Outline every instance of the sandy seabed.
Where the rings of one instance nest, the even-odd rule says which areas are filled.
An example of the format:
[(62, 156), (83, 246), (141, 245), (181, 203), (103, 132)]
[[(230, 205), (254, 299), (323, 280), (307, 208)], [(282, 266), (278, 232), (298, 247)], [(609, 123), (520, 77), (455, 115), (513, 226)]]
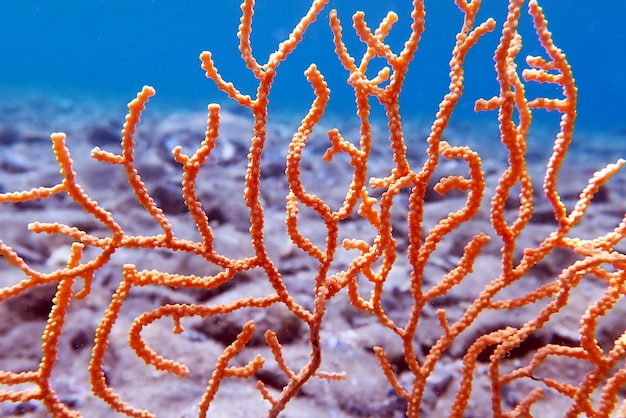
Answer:
[[(218, 304), (244, 297), (268, 295), (274, 292), (260, 271), (250, 269), (215, 290), (194, 290), (152, 286), (133, 289), (114, 327), (105, 363), (107, 379), (113, 389), (132, 405), (155, 412), (160, 417), (194, 417), (217, 358), (250, 318), (258, 325), (248, 348), (235, 358), (234, 365), (243, 365), (259, 353), (267, 359), (266, 366), (250, 380), (225, 379), (210, 410), (210, 417), (260, 417), (269, 407), (254, 387), (257, 378), (276, 391), (288, 382), (262, 338), (265, 329), (276, 330), (287, 362), (295, 370), (305, 364), (310, 352), (307, 328), (280, 304), (264, 310), (245, 309), (226, 316), (183, 319), (184, 333), (173, 335), (171, 318), (157, 321), (144, 330), (143, 337), (160, 354), (190, 366), (191, 373), (184, 379), (148, 367), (127, 345), (128, 329), (137, 315), (168, 303)], [(8, 192), (53, 185), (62, 180), (48, 139), (51, 131), (65, 130), (80, 185), (103, 207), (110, 211), (128, 234), (155, 235), (162, 232), (136, 201), (122, 168), (90, 160), (89, 152), (95, 146), (118, 153), (123, 110), (118, 113), (99, 107), (79, 107), (72, 100), (48, 102), (34, 100), (0, 106), (0, 192)], [(373, 354), (372, 346), (383, 345), (402, 383), (410, 388), (411, 376), (403, 360), (400, 339), (367, 314), (355, 310), (343, 291), (329, 302), (322, 333), (323, 371), (348, 373), (346, 381), (311, 380), (289, 404), (282, 417), (404, 417), (407, 403), (389, 386)], [(213, 275), (219, 270), (199, 257), (165, 251), (122, 250), (96, 275), (92, 291), (86, 299), (72, 301), (59, 348), (59, 357), (51, 381), (61, 400), (87, 417), (115, 416), (103, 402), (91, 395), (88, 372), (94, 333), (121, 279), (122, 265), (133, 262), (138, 268), (199, 275)], [(506, 155), (494, 129), (452, 125), (444, 138), (454, 145), (469, 145), (481, 154), (488, 188), (480, 215), (443, 240), (426, 267), (423, 284), (427, 289), (455, 267), (469, 238), (482, 230), (493, 238), (465, 280), (424, 310), (416, 337), (417, 356), (421, 361), (442, 332), (435, 310), (445, 309), (450, 322), (457, 319), (500, 270), (500, 246), (489, 220), (489, 200), (506, 164)], [(249, 215), (242, 199), (247, 150), (253, 121), (244, 115), (223, 110), (218, 144), (200, 175), (198, 194), (216, 237), (215, 247), (232, 258), (253, 255), (248, 233)], [(149, 108), (136, 136), (136, 165), (150, 193), (165, 213), (178, 237), (198, 240), (198, 233), (180, 195), (181, 170), (170, 151), (179, 144), (189, 153), (202, 141), (206, 127), (206, 113), (151, 114)], [(290, 293), (305, 307), (311, 307), (316, 263), (290, 243), (284, 225), (287, 184), (284, 174), (286, 150), (298, 124), (286, 118), (269, 123), (267, 145), (263, 158), (261, 195), (266, 212), (266, 245), (281, 271)], [(15, 249), (32, 267), (47, 272), (66, 265), (70, 242), (66, 237), (30, 234), (26, 227), (32, 221), (64, 223), (104, 237), (108, 231), (66, 196), (56, 196), (45, 200), (0, 204), (0, 239)], [(50, 284), (33, 289), (0, 303), (0, 369), (14, 371), (36, 370), (41, 356), (41, 339), (56, 287)], [(540, 303), (515, 311), (485, 312), (447, 351), (428, 382), (423, 403), (424, 417), (447, 417), (459, 383), (463, 353), (478, 335), (507, 326), (520, 326), (545, 305)], [(347, 140), (358, 142), (358, 125), (347, 121), (334, 121), (316, 128), (302, 158), (304, 187), (337, 206), (343, 199), (352, 173), (348, 159), (339, 157), (329, 163), (320, 158), (328, 146), (325, 131), (336, 126)], [(570, 209), (593, 172), (626, 155), (626, 137), (617, 133), (609, 135), (582, 135), (576, 139), (560, 176), (559, 192)], [(503, 370), (527, 363), (537, 347), (551, 342), (577, 344), (580, 317), (586, 308), (602, 296), (605, 286), (588, 277), (572, 293), (568, 310), (556, 315), (544, 329), (503, 362)], [(533, 247), (555, 228), (551, 208), (541, 194), (541, 183), (552, 142), (548, 131), (535, 133), (529, 142), (528, 161), (537, 199), (533, 219), (518, 242), (518, 248)], [(587, 239), (613, 230), (626, 212), (626, 173), (620, 173), (599, 192), (583, 223), (573, 232)], [(386, 284), (383, 305), (393, 320), (403, 324), (412, 304), (409, 262), (400, 256)], [(556, 253), (501, 296), (530, 291), (553, 279), (576, 258), (574, 253)], [(487, 356), (479, 359), (467, 417), (491, 417)], [(602, 347), (610, 347), (626, 328), (626, 301), (621, 300), (599, 324), (596, 337)], [(461, 194), (441, 197), (431, 191), (426, 195), (424, 227), (425, 232), (450, 211), (463, 207), (465, 197)], [(369, 176), (386, 177), (392, 168), (384, 126), (376, 126)], [(408, 158), (415, 168), (423, 163), (428, 124), (406, 123)], [(569, 399), (547, 389), (544, 398), (531, 410), (536, 417), (561, 417), (568, 408)], [(545, 364), (545, 374), (555, 373), (577, 383), (587, 371), (585, 363), (559, 358)], [(406, 250), (406, 193), (400, 194), (392, 220), (400, 252)], [(40, 403), (0, 403), (0, 416), (48, 416)], [(303, 212), (300, 230), (315, 243), (324, 243), (325, 230), (313, 213)], [(510, 408), (538, 383), (518, 381), (504, 389), (503, 400)], [(353, 215), (342, 226), (342, 235), (367, 237), (368, 223)], [(24, 277), (0, 258), (0, 285), (4, 287), (19, 282)], [(442, 161), (434, 177), (466, 173), (467, 167), (459, 162)], [(355, 255), (346, 251), (337, 254), (335, 269), (345, 268)], [(516, 196), (511, 196), (511, 218), (515, 216)], [(615, 249), (626, 252), (625, 243)]]

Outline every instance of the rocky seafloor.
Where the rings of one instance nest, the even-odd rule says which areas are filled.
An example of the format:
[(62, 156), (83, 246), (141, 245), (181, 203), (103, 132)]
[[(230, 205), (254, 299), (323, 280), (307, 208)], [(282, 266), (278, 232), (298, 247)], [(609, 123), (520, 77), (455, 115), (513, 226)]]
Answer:
[[(258, 378), (274, 391), (288, 383), (262, 338), (265, 328), (277, 331), (287, 362), (296, 370), (309, 358), (308, 329), (280, 304), (267, 309), (245, 309), (226, 316), (184, 319), (185, 333), (173, 335), (171, 320), (156, 321), (142, 335), (159, 354), (189, 365), (191, 372), (185, 379), (169, 375), (144, 364), (127, 345), (129, 327), (138, 315), (167, 303), (218, 304), (244, 297), (271, 294), (273, 290), (260, 271), (249, 270), (220, 288), (203, 291), (149, 285), (132, 291), (114, 327), (105, 363), (107, 379), (114, 390), (133, 406), (149, 409), (161, 417), (189, 417), (197, 415), (197, 407), (218, 357), (250, 318), (258, 325), (249, 346), (233, 362), (241, 366), (259, 352), (269, 361), (253, 380), (225, 379), (210, 410), (210, 417), (260, 417), (269, 409), (254, 386)], [(128, 234), (155, 235), (162, 231), (137, 203), (122, 168), (93, 161), (88, 155), (94, 146), (119, 153), (119, 133), (123, 120), (123, 110), (80, 105), (72, 101), (29, 101), (0, 105), (0, 193), (56, 184), (62, 179), (50, 147), (50, 131), (65, 131), (80, 185), (103, 207), (110, 210)], [(383, 345), (402, 383), (410, 388), (411, 376), (402, 357), (400, 339), (369, 315), (354, 309), (343, 291), (330, 301), (322, 330), (323, 370), (347, 372), (346, 381), (311, 380), (289, 404), (282, 417), (403, 417), (407, 402), (395, 394), (378, 366), (371, 347)], [(123, 264), (183, 274), (210, 275), (219, 271), (201, 258), (179, 253), (122, 249), (97, 274), (89, 297), (71, 302), (59, 348), (59, 358), (50, 382), (61, 400), (88, 417), (115, 416), (104, 403), (91, 394), (88, 372), (94, 333), (120, 281)], [(489, 199), (506, 166), (506, 155), (495, 130), (467, 125), (451, 125), (444, 138), (453, 144), (473, 146), (481, 154), (488, 187), (480, 214), (442, 241), (427, 264), (423, 286), (428, 289), (458, 264), (464, 246), (474, 234), (483, 231), (492, 237), (467, 279), (425, 309), (416, 336), (417, 358), (422, 361), (442, 331), (435, 311), (445, 309), (450, 322), (458, 318), (500, 269), (500, 246), (489, 220)], [(197, 191), (215, 235), (216, 249), (232, 258), (251, 255), (248, 211), (242, 200), (247, 151), (253, 122), (245, 113), (223, 110), (218, 143), (201, 173)], [(136, 136), (136, 166), (155, 202), (161, 207), (179, 237), (199, 239), (181, 196), (181, 170), (170, 151), (179, 144), (189, 153), (202, 141), (206, 127), (206, 113), (161, 113), (148, 110)], [(266, 245), (283, 273), (290, 293), (304, 306), (311, 306), (316, 263), (292, 245), (285, 232), (285, 155), (298, 120), (284, 117), (270, 120), (262, 170), (262, 199), (266, 212)], [(64, 237), (28, 233), (27, 226), (32, 221), (65, 223), (97, 235), (106, 235), (106, 229), (66, 196), (56, 196), (44, 200), (0, 204), (0, 240), (14, 248), (33, 268), (47, 272), (65, 265), (70, 241)], [(0, 303), (0, 369), (10, 371), (36, 370), (41, 357), (41, 339), (56, 287), (52, 284), (39, 286)], [(429, 379), (423, 402), (424, 417), (447, 417), (458, 386), (464, 351), (478, 335), (501, 327), (523, 325), (542, 305), (538, 303), (519, 310), (486, 312), (452, 344)], [(301, 161), (305, 187), (337, 206), (343, 199), (352, 172), (347, 158), (337, 157), (331, 164), (320, 158), (328, 146), (325, 131), (336, 126), (349, 141), (359, 141), (358, 123), (336, 119), (317, 126)], [(592, 173), (626, 154), (626, 136), (618, 133), (577, 135), (560, 176), (559, 192), (570, 210)], [(503, 369), (526, 364), (537, 347), (550, 342), (576, 345), (580, 320), (585, 308), (602, 296), (605, 286), (589, 276), (572, 292), (568, 309), (555, 316), (545, 328), (503, 362)], [(541, 194), (542, 177), (552, 144), (551, 132), (537, 130), (529, 139), (528, 162), (535, 186), (536, 206), (531, 223), (518, 241), (518, 248), (533, 247), (555, 228), (551, 207)], [(599, 191), (583, 223), (573, 231), (584, 238), (602, 235), (617, 226), (626, 211), (626, 173), (620, 173)], [(409, 286), (410, 264), (400, 256), (387, 282), (383, 305), (393, 320), (403, 323), (413, 302)], [(553, 279), (577, 257), (573, 253), (557, 251), (521, 281), (504, 291), (502, 298), (529, 291)], [(488, 356), (479, 357), (467, 417), (490, 417), (490, 384), (487, 378)], [(609, 349), (626, 328), (626, 301), (621, 300), (599, 324), (596, 335), (601, 347)], [(429, 190), (424, 205), (424, 232), (450, 211), (464, 206), (464, 194), (442, 197)], [(391, 169), (385, 126), (374, 126), (375, 146), (369, 168), (369, 176), (386, 177)], [(407, 122), (405, 126), (409, 161), (417, 168), (423, 163), (428, 123)], [(545, 365), (544, 373), (576, 382), (587, 372), (585, 363), (558, 358)], [(568, 408), (569, 399), (547, 389), (544, 398), (532, 410), (537, 417), (561, 417)], [(15, 403), (1, 403), (0, 416), (47, 417), (47, 413), (38, 402)], [(406, 250), (406, 193), (401, 193), (392, 221), (400, 252)], [(300, 223), (302, 232), (315, 243), (323, 243), (325, 230), (313, 215), (305, 212)], [(504, 388), (503, 399), (508, 408), (516, 405), (537, 382), (518, 382)], [(345, 237), (358, 236), (369, 227), (363, 219), (352, 215), (341, 227)], [(6, 287), (24, 278), (0, 258), (0, 285)], [(457, 161), (442, 161), (434, 177), (467, 172), (467, 166)], [(334, 268), (346, 267), (355, 254), (339, 251)], [(509, 220), (515, 215), (517, 196), (511, 196)], [(626, 252), (626, 243), (616, 249)]]

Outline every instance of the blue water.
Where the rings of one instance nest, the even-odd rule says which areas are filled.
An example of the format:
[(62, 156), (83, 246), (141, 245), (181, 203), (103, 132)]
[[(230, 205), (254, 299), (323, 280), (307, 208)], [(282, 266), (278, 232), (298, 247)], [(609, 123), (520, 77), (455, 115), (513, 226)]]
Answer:
[[(236, 34), (240, 16), (239, 1), (92, 0), (5, 0), (0, 5), (0, 57), (0, 93), (18, 89), (30, 89), (42, 95), (66, 92), (117, 97), (126, 104), (145, 83), (157, 88), (156, 104), (202, 109), (209, 101), (226, 102), (225, 96), (217, 90), (199, 67), (198, 54), (204, 50), (211, 50), (221, 75), (246, 93), (254, 94), (255, 82), (239, 58)], [(625, 128), (623, 99), (626, 95), (626, 84), (622, 79), (626, 65), (626, 47), (623, 40), (623, 19), (626, 14), (626, 3), (622, 0), (600, 0), (585, 9), (581, 0), (545, 0), (541, 2), (546, 12), (555, 43), (565, 51), (572, 66), (579, 90), (579, 111), (578, 128), (585, 130), (617, 130)], [(410, 0), (338, 0), (332, 2), (310, 29), (294, 54), (279, 67), (279, 74), (270, 98), (274, 109), (302, 114), (314, 98), (302, 73), (310, 63), (316, 62), (332, 89), (332, 99), (328, 111), (337, 115), (354, 114), (353, 95), (345, 80), (347, 75), (335, 56), (328, 21), (328, 10), (337, 8), (352, 51), (359, 56), (360, 48), (351, 28), (351, 16), (355, 10), (364, 10), (370, 26), (375, 26), (389, 9), (401, 16), (389, 39), (397, 52), (408, 35)], [(432, 117), (448, 85), (448, 62), (462, 16), (452, 0), (426, 0), (427, 28), (402, 97), (403, 117)], [(258, 0), (253, 28), (253, 49), (258, 60), (263, 62), (309, 7), (308, 0)], [(487, 35), (469, 55), (466, 67), (466, 92), (455, 113), (457, 119), (471, 122), (495, 118), (494, 114), (474, 114), (473, 105), (476, 98), (492, 96), (497, 93), (492, 57), (501, 29), (500, 25), (497, 31)], [(525, 43), (522, 55), (541, 53), (530, 19), (524, 10), (521, 25)], [(501, 26), (506, 14), (506, 0), (484, 0), (479, 20), (492, 15)], [(550, 86), (529, 89), (530, 96), (538, 94), (559, 97), (559, 92)]]

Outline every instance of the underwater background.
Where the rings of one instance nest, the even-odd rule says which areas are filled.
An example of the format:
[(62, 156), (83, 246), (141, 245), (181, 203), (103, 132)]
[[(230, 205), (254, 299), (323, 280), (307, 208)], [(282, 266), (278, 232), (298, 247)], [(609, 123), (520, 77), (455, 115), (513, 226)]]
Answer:
[[(240, 59), (236, 34), (241, 13), (239, 0), (202, 0), (174, 1), (156, 0), (110, 1), (58, 0), (4, 0), (0, 7), (0, 53), (3, 63), (0, 69), (0, 95), (17, 100), (24, 91), (42, 96), (71, 95), (95, 100), (114, 99), (125, 105), (145, 83), (154, 86), (158, 92), (151, 105), (202, 111), (208, 102), (228, 103), (227, 98), (205, 77), (198, 58), (201, 51), (211, 50), (221, 75), (245, 93), (254, 95), (255, 81)], [(584, 1), (580, 0), (547, 0), (539, 2), (545, 11), (556, 45), (566, 52), (579, 88), (579, 113), (577, 128), (584, 131), (610, 130), (618, 132), (625, 128), (623, 99), (626, 95), (626, 86), (623, 80), (626, 57), (623, 30), (626, 2), (619, 0)], [(345, 36), (354, 56), (360, 55), (362, 48), (351, 27), (351, 17), (355, 10), (364, 10), (370, 27), (376, 27), (387, 11), (395, 11), (400, 17), (389, 38), (397, 53), (409, 34), (411, 0), (339, 0), (331, 1), (322, 15), (309, 29), (293, 55), (280, 65), (277, 79), (270, 96), (272, 111), (302, 117), (314, 96), (303, 74), (309, 64), (316, 63), (331, 87), (331, 102), (327, 112), (340, 117), (355, 114), (353, 92), (346, 82), (347, 73), (340, 65), (335, 53), (327, 14), (333, 7), (338, 9)], [(452, 0), (426, 0), (426, 29), (403, 91), (402, 117), (433, 118), (448, 85), (448, 63), (457, 33), (462, 23), (462, 15)], [(467, 58), (465, 94), (453, 116), (469, 124), (496, 120), (493, 112), (475, 114), (472, 103), (479, 97), (489, 98), (498, 92), (492, 58), (507, 11), (505, 0), (484, 0), (477, 23), (493, 16), (498, 24), (498, 30), (483, 37)], [(310, 7), (309, 0), (258, 0), (255, 9), (252, 38), (254, 55), (262, 64)], [(527, 54), (545, 54), (538, 44), (525, 4), (521, 31), (525, 47), (517, 60), (521, 68), (528, 68), (522, 60)], [(552, 87), (552, 97), (562, 97), (554, 86), (536, 86), (528, 83), (530, 98)], [(535, 112), (536, 118), (554, 123), (560, 115)]]
[[(79, 184), (100, 207), (110, 211), (129, 236), (156, 237), (163, 232), (129, 186), (126, 171), (91, 159), (93, 146), (118, 154), (126, 106), (147, 83), (156, 89), (136, 133), (136, 165), (151, 197), (171, 222), (178, 237), (202, 238), (181, 195), (181, 164), (171, 156), (175, 145), (190, 155), (205, 136), (207, 102), (223, 104), (217, 142), (194, 189), (214, 231), (217, 251), (231, 257), (252, 257), (249, 216), (255, 215), (242, 199), (253, 122), (250, 109), (239, 107), (205, 77), (198, 56), (208, 49), (222, 77), (253, 98), (257, 83), (240, 57), (237, 38), (241, 0), (1, 0), (0, 5), (0, 183), (0, 245), (11, 245), (33, 268), (45, 271), (66, 267), (73, 238), (27, 232), (31, 222), (60, 222), (103, 238), (111, 236), (105, 224), (63, 193), (44, 199), (36, 192), (26, 201), (13, 192), (57, 184), (60, 168), (51, 149), (50, 132), (66, 132)], [(319, 268), (318, 259), (299, 252), (285, 230), (285, 156), (293, 135), (315, 97), (303, 73), (314, 62), (331, 88), (331, 100), (304, 153), (301, 178), (306, 188), (330, 204), (341, 204), (354, 171), (348, 155), (337, 155), (329, 165), (321, 156), (329, 148), (325, 129), (336, 127), (347, 140), (357, 142), (360, 134), (353, 89), (335, 53), (327, 15), (336, 7), (350, 53), (358, 59), (365, 49), (352, 28), (352, 14), (361, 9), (371, 29), (391, 10), (400, 16), (387, 40), (397, 54), (410, 34), (411, 0), (331, 0), (294, 52), (280, 66), (270, 96), (267, 144), (262, 158), (261, 195), (265, 213), (265, 241), (297, 303), (318, 309), (308, 285)], [(381, 307), (403, 319), (416, 303), (413, 282), (434, 289), (464, 259), (469, 238), (486, 232), (494, 239), (473, 265), (474, 274), (424, 309), (414, 347), (423, 357), (443, 328), (439, 312), (457, 319), (501, 269), (502, 250), (491, 220), (490, 196), (509, 166), (507, 149), (500, 142), (497, 111), (474, 113), (474, 101), (500, 94), (493, 61), (509, 1), (483, 0), (476, 25), (493, 16), (498, 28), (482, 37), (465, 60), (464, 93), (442, 138), (454, 146), (467, 146), (481, 155), (487, 191), (479, 213), (441, 241), (418, 280), (407, 281), (416, 267), (406, 254), (412, 237), (425, 240), (430, 228), (441, 223), (442, 215), (465, 205), (463, 194), (456, 189), (442, 199), (431, 187), (417, 206), (409, 198), (409, 186), (393, 192), (390, 213), (399, 262), (394, 265)], [(262, 268), (239, 271), (235, 280), (195, 291), (155, 282), (132, 291), (113, 327), (102, 374), (111, 387), (131, 403), (166, 416), (189, 417), (204, 392), (216, 360), (250, 317), (261, 327), (281, 329), (289, 362), (296, 365), (312, 351), (306, 327), (275, 310), (244, 311), (215, 321), (189, 322), (188, 331), (173, 339), (170, 319), (145, 327), (152, 346), (165, 356), (193, 366), (188, 380), (156, 371), (129, 347), (126, 332), (136, 318), (171, 303), (210, 305), (274, 292)], [(626, 156), (624, 19), (626, 0), (540, 0), (556, 45), (566, 53), (579, 91), (575, 137), (559, 175), (558, 192), (571, 212), (594, 172)], [(368, 318), (356, 312), (346, 296), (330, 302), (321, 335), (328, 371), (347, 370), (350, 381), (334, 387), (324, 381), (292, 400), (289, 417), (404, 417), (405, 402), (392, 391), (372, 352), (373, 342), (391, 345), (402, 384), (414, 380), (399, 351), (374, 315)], [(121, 281), (123, 265), (133, 262), (138, 269), (217, 277), (222, 268), (203, 255), (168, 247), (140, 249), (122, 243), (111, 261), (98, 268), (92, 292), (84, 302), (72, 298), (57, 346), (60, 352), (49, 382), (64, 403), (87, 417), (111, 417), (110, 407), (92, 395), (88, 372), (97, 330)], [(426, 0), (426, 27), (402, 91), (401, 110), (407, 158), (414, 168), (424, 161), (427, 136), (441, 101), (449, 90), (449, 60), (464, 17), (452, 0)], [(0, 301), (0, 374), (7, 370), (38, 370), (42, 347), (45, 328), (58, 286), (31, 282), (33, 293), (13, 295)], [(541, 194), (542, 181), (559, 126), (560, 113), (535, 110), (525, 158), (535, 192), (533, 218), (515, 244), (518, 254), (535, 247), (556, 228), (552, 204)], [(502, 368), (521, 367), (544, 342), (575, 345), (581, 337), (579, 316), (606, 292), (606, 283), (591, 273), (573, 293), (568, 306), (538, 335), (533, 334), (520, 355), (507, 352)], [(252, 39), (253, 55), (263, 64), (309, 9), (311, 0), (256, 0)], [(468, 331), (443, 357), (425, 390), (424, 415), (446, 417), (457, 387), (467, 349), (477, 336)], [(600, 237), (622, 222), (626, 208), (626, 177), (623, 170), (598, 190), (588, 213), (571, 237)], [(257, 377), (222, 386), (210, 416), (231, 417), (235, 407), (242, 416), (259, 416), (259, 405), (267, 409), (254, 385)], [(529, 294), (579, 260), (579, 254), (555, 247), (552, 255), (497, 298)], [(367, 176), (383, 179), (394, 169), (382, 108), (372, 99), (374, 152), (368, 161)], [(612, 347), (626, 328), (626, 298), (622, 298), (594, 331), (601, 347)], [(492, 400), (486, 355), (479, 363), (468, 416), (491, 416)], [(475, 324), (488, 332), (507, 326), (519, 327), (534, 315), (534, 307), (489, 312)], [(528, 14), (526, 0), (519, 21), (524, 48), (517, 58), (520, 74), (528, 54), (546, 57)], [(49, 417), (45, 407), (31, 402), (0, 402), (0, 416)], [(302, 234), (322, 248), (329, 230), (302, 204)], [(370, 240), (371, 220), (350, 214), (337, 236)], [(558, 362), (551, 365), (554, 376), (580, 382), (589, 370), (587, 362)], [(432, 179), (467, 174), (465, 161), (440, 159)], [(0, 254), (0, 291), (25, 278)], [(527, 97), (564, 98), (558, 87), (527, 82)], [(549, 398), (534, 414), (549, 417), (569, 407), (569, 397)], [(508, 221), (524, 207), (516, 183), (502, 207)], [(502, 399), (512, 408), (530, 386), (510, 386)], [(270, 364), (263, 380), (282, 388), (283, 371)], [(331, 268), (340, 270), (354, 262), (350, 251), (338, 251)], [(371, 64), (370, 77), (387, 64), (379, 58)], [(416, 234), (409, 212), (423, 216)], [(626, 239), (613, 248), (620, 255), (626, 252)], [(243, 355), (253, 354), (262, 344), (253, 343)], [(89, 243), (85, 259), (100, 249)], [(378, 186), (370, 196), (382, 196)], [(541, 380), (531, 374), (532, 386)]]

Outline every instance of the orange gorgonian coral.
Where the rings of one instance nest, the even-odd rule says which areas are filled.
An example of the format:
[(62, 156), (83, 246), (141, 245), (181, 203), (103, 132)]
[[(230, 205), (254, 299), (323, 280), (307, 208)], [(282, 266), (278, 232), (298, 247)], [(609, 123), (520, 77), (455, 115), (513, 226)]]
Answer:
[[(473, 339), (465, 350), (459, 383), (448, 415), (462, 418), (467, 410), (480, 355), (488, 354), (488, 378), (491, 394), (493, 416), (527, 417), (546, 391), (555, 391), (571, 400), (563, 416), (609, 417), (616, 409), (626, 417), (626, 405), (620, 392), (626, 381), (626, 333), (622, 328), (608, 351), (596, 339), (598, 321), (613, 309), (626, 292), (626, 255), (615, 248), (626, 235), (626, 217), (609, 230), (589, 239), (572, 236), (572, 229), (581, 222), (598, 190), (625, 164), (622, 158), (595, 173), (570, 211), (557, 190), (557, 179), (572, 139), (578, 93), (566, 56), (554, 43), (538, 0), (508, 0), (508, 13), (494, 57), (499, 95), (476, 101), (475, 110), (497, 112), (501, 142), (508, 152), (508, 164), (488, 202), (492, 230), (474, 234), (464, 245), (464, 253), (435, 285), (425, 280), (426, 268), (439, 244), (460, 227), (478, 216), (489, 187), (477, 151), (442, 140), (464, 87), (464, 65), (467, 54), (486, 33), (497, 30), (496, 20), (476, 21), (481, 1), (455, 0), (464, 18), (451, 57), (449, 91), (443, 98), (429, 133), (423, 166), (410, 162), (401, 117), (399, 97), (425, 26), (424, 0), (413, 0), (411, 32), (401, 51), (395, 52), (385, 41), (398, 17), (390, 12), (374, 30), (360, 11), (353, 16), (353, 26), (366, 51), (357, 58), (343, 40), (344, 31), (337, 10), (328, 14), (336, 52), (355, 94), (360, 137), (347, 139), (339, 129), (328, 130), (329, 147), (323, 157), (328, 163), (339, 156), (348, 157), (352, 177), (342, 202), (328, 202), (307, 190), (302, 177), (304, 150), (328, 103), (330, 91), (319, 69), (313, 64), (304, 72), (316, 97), (288, 147), (284, 178), (288, 184), (285, 211), (286, 234), (300, 254), (313, 260), (318, 269), (311, 278), (311, 304), (302, 304), (285, 283), (289, 274), (268, 250), (265, 236), (266, 212), (261, 194), (264, 151), (267, 139), (268, 97), (279, 66), (298, 45), (309, 26), (328, 5), (329, 0), (315, 0), (295, 28), (263, 65), (252, 52), (251, 40), (254, 0), (244, 0), (238, 35), (242, 60), (259, 83), (254, 98), (221, 77), (209, 51), (199, 55), (207, 77), (234, 102), (250, 111), (254, 122), (247, 157), (243, 198), (249, 213), (249, 238), (254, 254), (240, 258), (223, 254), (214, 247), (214, 227), (197, 194), (202, 171), (219, 139), (220, 106), (209, 104), (206, 136), (194, 152), (186, 155), (180, 146), (172, 150), (175, 161), (182, 167), (182, 197), (201, 239), (178, 238), (171, 222), (146, 187), (135, 164), (135, 132), (145, 105), (156, 90), (146, 85), (130, 104), (122, 133), (120, 154), (95, 148), (90, 155), (98, 162), (121, 166), (139, 203), (163, 231), (154, 235), (133, 235), (122, 230), (119, 214), (104, 208), (77, 183), (73, 163), (62, 132), (50, 136), (63, 180), (54, 186), (0, 194), (0, 204), (15, 204), (66, 194), (109, 232), (105, 238), (63, 223), (31, 223), (29, 232), (67, 236), (73, 243), (66, 266), (50, 272), (41, 272), (4, 241), (0, 241), (0, 255), (24, 275), (17, 283), (0, 289), (0, 301), (6, 301), (43, 284), (56, 283), (56, 290), (43, 336), (39, 369), (28, 371), (0, 371), (0, 401), (40, 401), (53, 417), (80, 416), (78, 411), (60, 399), (50, 379), (58, 363), (59, 339), (65, 330), (67, 309), (77, 299), (89, 298), (95, 275), (122, 249), (164, 250), (196, 255), (219, 271), (210, 275), (189, 275), (153, 270), (139, 270), (132, 264), (125, 264), (117, 288), (95, 332), (89, 371), (92, 393), (118, 412), (133, 417), (152, 417), (158, 412), (137, 408), (108, 382), (105, 365), (113, 328), (133, 289), (150, 285), (180, 289), (219, 289), (244, 271), (259, 270), (274, 291), (264, 296), (248, 295), (222, 304), (166, 303), (138, 315), (129, 330), (129, 344), (138, 357), (157, 370), (185, 377), (191, 367), (161, 355), (142, 336), (143, 329), (168, 316), (174, 323), (174, 334), (183, 332), (182, 319), (230, 314), (245, 308), (266, 308), (281, 304), (306, 327), (311, 357), (295, 370), (284, 357), (278, 330), (266, 330), (265, 341), (287, 382), (279, 390), (267, 386), (258, 376), (268, 359), (259, 354), (244, 364), (232, 360), (250, 344), (256, 324), (250, 319), (217, 359), (198, 407), (198, 416), (206, 416), (225, 378), (254, 379), (260, 396), (267, 402), (269, 417), (276, 417), (311, 379), (345, 380), (343, 369), (322, 370), (322, 332), (330, 300), (347, 297), (353, 307), (370, 315), (393, 334), (412, 379), (400, 379), (386, 347), (374, 346), (374, 355), (392, 390), (406, 402), (406, 416), (419, 417), (429, 379), (454, 342), (483, 314), (517, 310), (540, 302), (535, 315), (519, 326), (495, 326)], [(543, 193), (554, 215), (553, 230), (537, 238), (538, 246), (520, 248), (518, 240), (533, 218), (536, 196), (526, 158), (528, 134), (534, 109), (558, 111), (562, 119), (543, 178)], [(549, 341), (534, 350), (527, 364), (504, 363), (509, 353), (529, 340), (557, 314), (569, 307), (569, 296), (586, 276), (604, 284), (604, 295), (589, 305), (580, 319), (579, 338), (575, 345)], [(500, 244), (500, 268), (459, 316), (451, 317), (445, 309), (436, 310), (440, 334), (425, 351), (416, 335), (426, 308), (461, 284), (473, 271), (486, 244)], [(372, 177), (369, 163), (374, 145), (370, 113), (374, 99), (385, 109), (392, 168), (386, 177)], [(402, 324), (383, 304), (388, 277), (399, 257), (405, 257), (411, 270), (406, 278), (412, 303)], [(577, 257), (550, 280), (512, 298), (507, 291), (556, 250), (572, 252)], [(546, 57), (527, 57), (528, 70), (519, 71), (517, 61), (522, 39), (518, 31), (520, 15), (527, 7)], [(425, 229), (426, 194), (431, 189), (443, 196), (453, 192), (465, 195), (465, 204)], [(572, 358), (587, 365), (586, 372), (577, 383), (536, 372), (551, 357)], [(400, 250), (392, 217), (401, 194), (408, 197), (408, 209), (403, 217), (406, 247)], [(528, 99), (524, 87), (529, 83), (550, 83), (561, 87), (562, 97)], [(504, 387), (525, 380), (537, 383), (511, 407), (503, 399)], [(436, 180), (435, 172), (444, 158), (467, 166), (468, 176), (449, 175)], [(376, 233), (341, 239), (340, 228), (357, 217)], [(306, 235), (304, 210), (316, 217), (324, 229), (325, 241), (319, 242)], [(338, 267), (334, 261), (339, 250), (352, 255), (349, 264)], [(369, 69), (373, 60), (383, 60), (386, 66), (372, 77)], [(517, 207), (512, 210), (510, 198), (517, 193)]]

